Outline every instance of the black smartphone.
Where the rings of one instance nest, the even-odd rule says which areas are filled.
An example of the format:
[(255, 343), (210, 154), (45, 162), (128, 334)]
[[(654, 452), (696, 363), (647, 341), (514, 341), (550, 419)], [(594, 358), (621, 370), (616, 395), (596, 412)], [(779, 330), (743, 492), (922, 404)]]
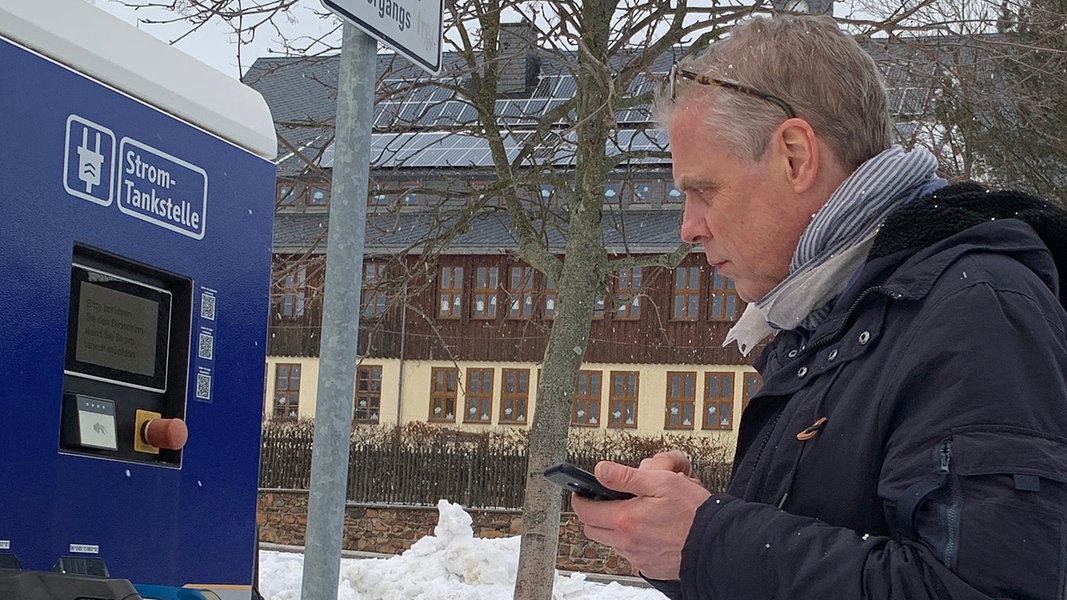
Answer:
[(544, 477), (562, 488), (577, 494), (583, 497), (598, 500), (621, 500), (636, 497), (631, 493), (618, 491), (607, 488), (597, 480), (593, 474), (569, 463), (561, 463), (550, 467), (544, 471)]

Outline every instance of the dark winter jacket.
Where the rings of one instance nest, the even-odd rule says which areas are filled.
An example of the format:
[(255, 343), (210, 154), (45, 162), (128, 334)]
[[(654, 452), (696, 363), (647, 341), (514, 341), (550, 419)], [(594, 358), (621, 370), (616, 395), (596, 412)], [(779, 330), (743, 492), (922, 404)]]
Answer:
[(1067, 320), (1063, 305), (1067, 292), (1067, 216), (1022, 193), (991, 193), (972, 185), (956, 185), (906, 205), (886, 222), (862, 271), (835, 304), (832, 314), (810, 335), (781, 332), (758, 360), (764, 384), (742, 415), (733, 479), (726, 494), (713, 496), (699, 509), (683, 551), (680, 582), (657, 585), (675, 598), (814, 600), (999, 598), (1063, 600), (1067, 570)]

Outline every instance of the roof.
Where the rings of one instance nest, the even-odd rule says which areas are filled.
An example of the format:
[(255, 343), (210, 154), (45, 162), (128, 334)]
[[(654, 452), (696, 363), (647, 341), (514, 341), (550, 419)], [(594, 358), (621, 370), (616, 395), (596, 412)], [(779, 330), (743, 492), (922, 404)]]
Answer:
[[(682, 213), (681, 209), (644, 209), (640, 210), (605, 210), (603, 222), (603, 239), (610, 254), (655, 254), (673, 251), (680, 245), (679, 231)], [(438, 231), (441, 224), (459, 216), (459, 211), (432, 217), (424, 212), (380, 212), (367, 214), (365, 254), (418, 254), (421, 250), (420, 244), (431, 230)], [(504, 210), (480, 215), (448, 244), (448, 254), (482, 254), (494, 252), (504, 253), (518, 248), (513, 226)], [(312, 253), (325, 253), (329, 214), (323, 213), (278, 214), (275, 219), (273, 247), (275, 253), (302, 253), (311, 248)], [(562, 251), (565, 244), (561, 231), (549, 228), (544, 231), (551, 249)]]
[[(486, 140), (470, 131), (478, 119), (474, 108), (463, 101), (452, 87), (466, 85), (460, 74), (466, 70), (455, 53), (444, 54), (442, 76), (432, 80), (407, 61), (392, 54), (377, 55), (378, 90), (371, 144), (371, 179), (383, 174), (437, 171), (459, 180), (478, 176), (470, 169), (491, 170), (495, 167)], [(297, 176), (309, 166), (292, 152), (298, 150), (317, 166), (328, 169), (333, 165), (332, 126), (335, 113), (339, 55), (310, 58), (258, 58), (243, 80), (263, 94), (275, 117), (279, 133), (294, 145), (282, 150), (278, 176)], [(504, 143), (509, 159), (514, 159), (534, 128), (550, 117), (550, 112), (571, 98), (576, 90), (567, 57), (529, 48), (537, 63), (533, 78), (527, 71), (527, 89), (497, 98), (495, 111), (504, 126)], [(929, 76), (935, 65), (922, 49), (925, 44), (893, 43), (861, 37), (860, 41), (884, 68), (892, 107), (898, 116), (898, 132), (906, 139), (926, 109), (932, 93), (928, 83), (918, 84), (916, 79)], [(622, 210), (605, 208), (604, 240), (614, 252), (627, 247), (618, 231), (630, 231), (630, 252), (664, 252), (677, 248), (681, 212), (673, 207), (650, 210)], [(608, 146), (608, 157), (632, 150), (647, 150), (659, 153), (630, 161), (665, 175), (669, 172), (666, 133), (653, 128), (647, 106), (638, 106), (618, 113), (618, 125)], [(366, 240), (368, 252), (418, 252), (417, 241), (429, 231), (431, 218), (425, 211), (369, 214)], [(500, 212), (481, 219), (449, 244), (449, 253), (469, 253), (512, 249), (516, 245), (509, 220)], [(275, 235), (276, 250), (303, 251), (320, 239), (315, 251), (325, 251), (321, 238), (328, 218), (326, 214), (278, 214)], [(536, 154), (538, 164), (559, 167), (565, 172), (574, 166), (575, 143), (564, 134), (563, 144)], [(686, 48), (675, 48), (657, 59), (649, 76), (638, 77), (625, 94), (632, 96), (647, 90)], [(562, 237), (557, 230), (547, 234), (554, 247), (562, 248)]]
[[(377, 95), (372, 137), (372, 169), (411, 168), (493, 168), (488, 142), (468, 130), (477, 124), (477, 111), (450, 86), (465, 87), (464, 74), (467, 70), (456, 53), (444, 53), (442, 75), (433, 79), (396, 54), (377, 54)], [(331, 55), (314, 57), (269, 57), (257, 59), (244, 77), (245, 83), (262, 93), (270, 107), (280, 133), (293, 147), (279, 147), (279, 176), (292, 176), (306, 171), (307, 163), (293, 154), (296, 149), (321, 168), (331, 168), (333, 159), (332, 140), (340, 56)], [(528, 50), (536, 68), (527, 67), (528, 89), (497, 98), (495, 112), (501, 122), (510, 156), (514, 158), (528, 133), (551, 117), (551, 112), (574, 96), (576, 85), (572, 74), (574, 55), (547, 52), (535, 47)], [(929, 78), (937, 66), (928, 53), (935, 48), (922, 39), (897, 38), (891, 43), (864, 37), (858, 39), (884, 69), (891, 108), (898, 117), (898, 127), (902, 140), (910, 137), (917, 118), (926, 112), (931, 96)], [(616, 139), (609, 143), (608, 156), (628, 150), (665, 151), (665, 135), (652, 128), (648, 107), (641, 105), (618, 111)], [(655, 60), (650, 75), (639, 75), (622, 95), (632, 97), (648, 91), (687, 48), (677, 46)], [(539, 164), (573, 166), (573, 144), (565, 142), (552, 156), (537, 156)], [(668, 159), (645, 157), (641, 160), (666, 166)], [(629, 59), (624, 55), (616, 59), (620, 64)]]
[[(462, 73), (456, 53), (445, 53), (443, 76), (433, 80), (394, 54), (377, 54), (378, 90), (372, 136), (372, 168), (489, 168), (494, 167), (486, 140), (465, 130), (477, 123), (477, 110), (446, 84), (466, 86), (462, 76), (447, 73)], [(332, 137), (340, 56), (314, 57), (270, 57), (257, 59), (242, 80), (262, 93), (270, 107), (280, 133), (293, 147), (279, 147), (279, 176), (292, 176), (305, 171), (308, 163), (293, 154), (295, 149), (321, 167), (330, 169), (333, 159)], [(537, 65), (527, 90), (497, 98), (495, 110), (506, 133), (505, 143), (514, 158), (527, 135), (574, 95), (576, 84), (569, 70), (568, 55), (560, 56), (532, 49)], [(665, 151), (665, 135), (654, 132), (644, 135), (651, 121), (647, 105), (618, 111), (618, 138), (608, 146), (609, 156), (627, 150)], [(574, 145), (566, 140), (553, 156), (537, 156), (539, 163), (573, 166)], [(654, 83), (646, 77), (638, 77), (626, 94), (637, 95), (649, 89)], [(661, 60), (664, 72), (674, 58), (666, 53)], [(667, 159), (640, 159), (666, 165)]]

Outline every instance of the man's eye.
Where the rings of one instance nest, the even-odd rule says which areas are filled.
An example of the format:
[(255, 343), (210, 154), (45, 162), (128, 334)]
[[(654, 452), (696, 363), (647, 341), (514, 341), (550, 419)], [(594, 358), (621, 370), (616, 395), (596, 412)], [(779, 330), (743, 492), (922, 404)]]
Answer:
[(685, 192), (686, 197), (691, 199), (697, 201), (705, 203), (709, 200), (708, 194), (706, 189), (702, 188), (687, 188)]

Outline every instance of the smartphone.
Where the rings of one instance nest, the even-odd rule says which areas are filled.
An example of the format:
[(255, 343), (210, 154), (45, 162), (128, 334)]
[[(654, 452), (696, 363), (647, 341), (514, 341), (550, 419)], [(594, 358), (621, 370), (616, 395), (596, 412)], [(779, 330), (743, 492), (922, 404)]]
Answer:
[(562, 463), (549, 467), (544, 472), (545, 478), (562, 488), (577, 494), (583, 497), (598, 500), (621, 500), (635, 497), (635, 495), (627, 492), (621, 492), (607, 488), (598, 481), (593, 474), (569, 463)]

